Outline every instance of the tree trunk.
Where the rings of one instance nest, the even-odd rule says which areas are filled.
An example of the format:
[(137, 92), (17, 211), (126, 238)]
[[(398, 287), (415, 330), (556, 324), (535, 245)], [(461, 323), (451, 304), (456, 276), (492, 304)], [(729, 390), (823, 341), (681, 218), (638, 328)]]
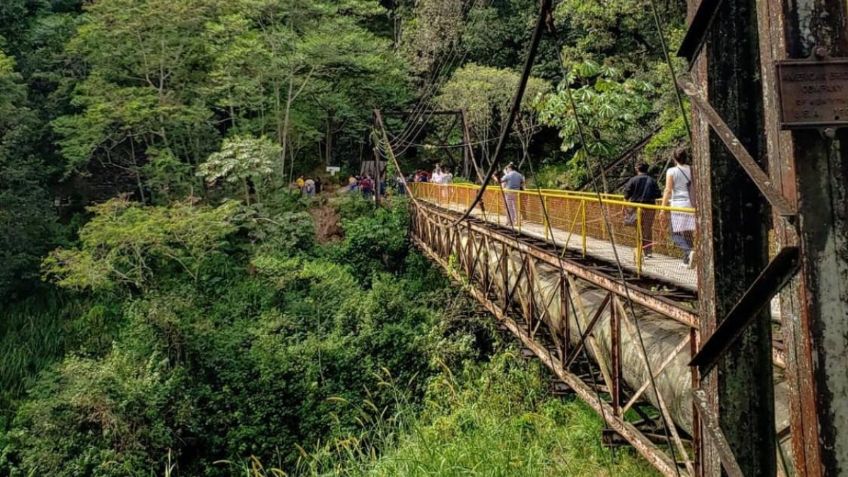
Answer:
[(325, 154), (325, 165), (331, 165), (333, 149), (333, 112), (328, 115), (327, 123), (326, 138), (325, 145), (326, 149)]
[(283, 173), (285, 176), (285, 158), (287, 150), (288, 140), (288, 133), (290, 118), (290, 112), (293, 101), (294, 74), (292, 73), (289, 78), (289, 82), (287, 90), (287, 98), (284, 113), (281, 134), (282, 155), (283, 161), (282, 168), (283, 166)]

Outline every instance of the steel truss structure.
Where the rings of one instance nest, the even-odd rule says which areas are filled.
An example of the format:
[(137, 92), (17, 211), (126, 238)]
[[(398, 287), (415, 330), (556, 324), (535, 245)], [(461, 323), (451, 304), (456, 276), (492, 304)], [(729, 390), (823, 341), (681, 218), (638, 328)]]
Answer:
[[(664, 428), (664, 422), (680, 421), (681, 414), (693, 419), (690, 430), (699, 427), (693, 400), (688, 410), (673, 409), (668, 388), (655, 393), (651, 390), (651, 379), (624, 367), (622, 341), (635, 340), (638, 332), (636, 320), (649, 314), (671, 320), (680, 331), (671, 346), (672, 351), (653, 363), (653, 378), (660, 379), (679, 360), (685, 364), (698, 347), (698, 315), (687, 305), (656, 295), (636, 282), (626, 288), (603, 267), (593, 267), (576, 257), (563, 256), (550, 244), (474, 219), (452, 226), (458, 214), (418, 200), (411, 207), (411, 236), (418, 248), (439, 265), (529, 349), (569, 388), (603, 417), (609, 429), (632, 446), (666, 476), (697, 475), (699, 436), (673, 425)], [(692, 391), (698, 388), (697, 374), (687, 370)], [(626, 303), (632, 299), (638, 316), (633, 316)], [(649, 359), (637, 353), (637, 359)], [(547, 285), (540, 278), (547, 276)]]
[[(791, 474), (810, 476), (841, 475), (848, 471), (848, 405), (848, 375), (845, 371), (848, 356), (848, 225), (848, 130), (842, 122), (786, 131), (777, 110), (782, 110), (777, 65), (793, 62), (815, 71), (815, 62), (848, 63), (848, 4), (843, 0), (688, 0), (690, 27), (679, 53), (690, 60), (691, 74), (676, 78), (676, 84), (693, 103), (693, 177), (699, 205), (698, 230), (698, 311), (654, 293), (637, 278), (616, 276), (608, 266), (560, 253), (556, 246), (470, 217), (483, 192), (462, 216), (422, 201), (412, 200), (412, 236), (417, 246), (461, 284), (566, 385), (605, 419), (606, 425), (666, 475), (729, 476)], [(788, 384), (788, 426), (775, 426), (777, 387), (770, 372), (775, 364), (769, 303), (779, 293), (784, 352), (781, 358)], [(682, 329), (670, 348), (648, 352), (642, 342), (639, 320), (650, 313)], [(662, 383), (684, 358), (685, 391), (672, 402)], [(525, 71), (526, 80), (552, 1), (543, 0)], [(633, 371), (633, 343), (622, 345), (638, 334), (641, 352), (636, 354), (648, 376)], [(792, 462), (782, 461), (782, 439), (791, 439)], [(777, 253), (769, 253), (769, 229), (776, 240)], [(839, 97), (819, 104), (836, 108), (845, 98)], [(498, 152), (483, 182), (487, 183), (497, 166)], [(832, 86), (811, 84), (811, 91), (833, 91)], [(518, 88), (511, 115), (524, 92)], [(374, 122), (386, 133), (378, 112)], [(500, 151), (509, 123), (497, 144)]]

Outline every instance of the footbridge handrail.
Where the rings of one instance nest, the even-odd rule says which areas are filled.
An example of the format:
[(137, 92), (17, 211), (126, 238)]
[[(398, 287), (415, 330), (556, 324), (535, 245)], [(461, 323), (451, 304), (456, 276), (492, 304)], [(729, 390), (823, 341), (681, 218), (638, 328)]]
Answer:
[[(592, 257), (612, 262), (619, 261), (628, 271), (666, 281), (677, 286), (694, 290), (696, 286), (696, 275), (689, 251), (694, 248), (695, 209), (629, 202), (620, 194), (599, 194), (592, 192), (548, 189), (536, 190), (504, 190), (496, 186), (488, 186), (475, 216), (491, 223), (514, 228), (519, 232), (555, 242), (564, 248)], [(416, 198), (451, 210), (465, 210), (472, 202), (481, 186), (474, 184), (443, 184), (420, 182), (410, 184), (412, 192)]]

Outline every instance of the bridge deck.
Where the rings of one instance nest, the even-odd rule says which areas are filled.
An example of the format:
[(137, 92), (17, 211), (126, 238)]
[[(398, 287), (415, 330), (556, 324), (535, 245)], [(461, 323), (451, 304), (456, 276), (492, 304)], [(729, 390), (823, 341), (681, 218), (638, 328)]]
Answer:
[[(643, 258), (641, 270), (642, 275), (689, 290), (696, 290), (697, 286), (696, 270), (683, 266), (681, 259), (654, 252), (652, 258)], [(609, 241), (600, 239), (587, 235), (586, 240), (586, 255), (612, 263), (616, 263), (616, 252), (623, 268), (632, 273), (639, 273), (633, 247), (624, 245), (614, 245)], [(564, 246), (570, 250), (582, 253), (583, 247), (583, 237), (578, 233), (574, 233), (554, 227), (549, 228), (551, 233), (547, 234), (544, 225), (525, 220), (521, 223), (520, 232), (533, 237), (554, 243), (560, 247)], [(507, 224), (507, 215), (487, 211), (485, 216), (480, 209), (474, 209), (473, 217), (495, 224)], [(436, 204), (440, 207), (457, 212), (465, 212), (465, 205), (460, 203), (446, 203)], [(424, 197), (424, 201), (431, 202)]]

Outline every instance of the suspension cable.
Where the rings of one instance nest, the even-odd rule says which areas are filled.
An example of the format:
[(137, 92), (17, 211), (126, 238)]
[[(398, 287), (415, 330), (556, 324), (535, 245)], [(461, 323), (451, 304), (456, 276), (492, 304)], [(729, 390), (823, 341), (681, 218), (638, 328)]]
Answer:
[[(458, 55), (457, 48), (459, 44), (459, 37), (452, 44), (448, 56), (449, 59), (443, 60), (439, 68), (435, 71), (430, 84), (425, 90), (418, 102), (412, 117), (408, 122), (407, 126), (401, 134), (404, 139), (414, 139), (420, 132), (423, 128), (423, 126), (433, 116), (430, 113), (425, 121), (420, 121), (427, 105), (432, 97), (444, 84), (448, 79), (441, 74), (455, 66), (455, 61)], [(467, 15), (475, 6), (478, 6), (476, 1), (472, 1), (467, 6), (467, 10), (464, 9), (463, 15)], [(458, 64), (462, 65), (469, 52), (466, 50), (460, 59)], [(413, 133), (418, 122), (423, 124)], [(490, 6), (494, 0), (487, 0)], [(406, 148), (401, 153), (406, 152)]]
[[(664, 57), (666, 63), (669, 69), (677, 103), (681, 113), (690, 143), (693, 143), (693, 136), (691, 128), (680, 89), (681, 89), (677, 82), (677, 74), (670, 55), (666, 41), (664, 29), (662, 25), (656, 0), (650, 0), (655, 25)], [(665, 182), (664, 178), (671, 163), (671, 159), (669, 156), (659, 177)]]
[[(561, 288), (560, 294), (565, 293), (576, 324), (578, 333), (581, 339), (580, 345), (586, 358), (593, 387), (604, 426), (609, 427), (609, 423), (604, 406), (605, 403), (602, 398), (592, 366), (592, 361), (588, 354), (588, 348), (586, 344), (587, 337), (584, 333), (578, 315), (571, 292), (565, 290)], [(538, 178), (532, 164), (532, 159), (528, 159), (528, 167), (533, 178), (536, 191), (541, 203), (546, 223), (552, 224), (547, 207), (546, 201), (542, 200), (543, 194)], [(559, 247), (554, 234), (551, 230), (551, 242), (554, 248), (554, 252), (557, 257), (558, 264), (561, 277), (566, 277), (567, 273), (564, 266), (562, 255), (559, 251)], [(615, 451), (613, 447), (611, 458), (606, 461), (609, 475), (613, 475), (611, 468), (611, 461), (614, 459)], [(565, 355), (562, 362), (565, 363)], [(597, 368), (601, 368), (600, 362)], [(567, 246), (563, 245), (564, 251)], [(609, 306), (613, 306), (611, 302)]]
[(503, 126), (489, 169), (475, 198), (464, 214), (453, 223), (456, 225), (467, 219), (473, 210), (479, 203), (483, 196), (488, 185), (491, 180), (503, 154), (509, 133), (521, 104), (541, 38), (551, 9), (552, 0), (541, 0), (540, 13), (532, 37), (523, 72), (509, 112), (507, 120)]
[[(586, 147), (586, 138), (582, 122), (575, 103), (570, 87), (566, 86), (565, 91), (577, 128), (579, 137), (585, 152), (584, 161), (592, 181), (593, 190), (596, 196), (606, 231), (609, 236), (620, 282), (624, 289), (627, 303), (634, 321), (639, 345), (648, 373), (651, 388), (658, 400), (662, 399), (657, 386), (644, 342), (639, 321), (630, 292), (630, 285), (626, 280), (610, 222), (607, 209), (604, 205), (602, 196), (598, 188), (595, 176), (591, 173), (593, 169), (588, 151)], [(671, 424), (667, 419), (665, 413), (661, 410), (660, 414), (662, 419), (665, 435), (669, 444), (676, 473), (679, 477), (681, 471), (677, 465), (677, 455), (674, 443), (669, 433)], [(568, 77), (561, 54), (561, 46), (558, 41), (557, 48), (557, 56), (564, 78)]]

